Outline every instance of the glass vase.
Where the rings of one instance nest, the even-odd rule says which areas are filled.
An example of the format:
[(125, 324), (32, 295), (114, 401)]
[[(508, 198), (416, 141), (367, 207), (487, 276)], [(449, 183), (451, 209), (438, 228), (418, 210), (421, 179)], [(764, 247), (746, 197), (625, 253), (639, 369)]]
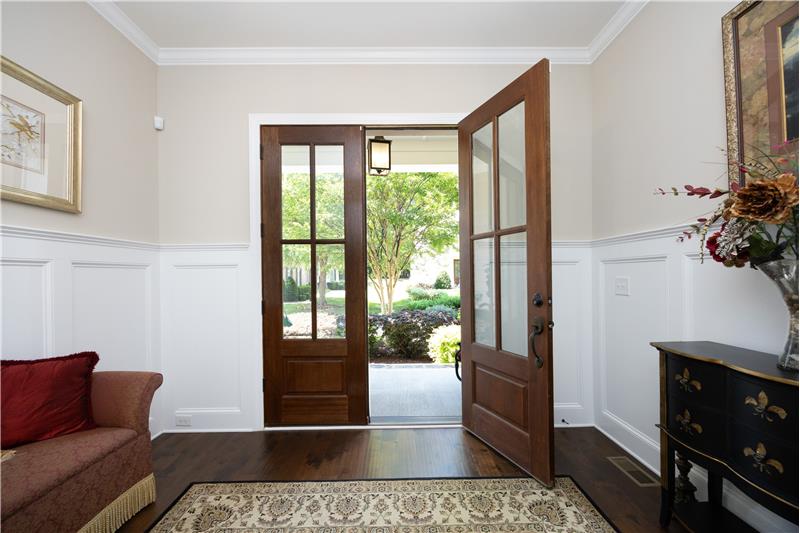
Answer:
[(781, 260), (771, 261), (757, 265), (759, 269), (777, 285), (789, 312), (789, 332), (783, 352), (779, 357), (777, 365), (781, 370), (798, 371), (798, 261), (794, 259), (783, 259)]

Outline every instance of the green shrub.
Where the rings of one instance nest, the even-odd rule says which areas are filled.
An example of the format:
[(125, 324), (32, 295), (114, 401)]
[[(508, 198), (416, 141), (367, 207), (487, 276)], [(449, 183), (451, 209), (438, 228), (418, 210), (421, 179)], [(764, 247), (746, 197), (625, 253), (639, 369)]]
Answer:
[(283, 302), (294, 302), (298, 301), (298, 295), (297, 284), (295, 280), (290, 276), (284, 281), (283, 286)]
[(442, 305), (454, 309), (460, 309), (460, 295), (451, 295), (443, 294), (433, 299), (417, 300), (408, 300), (399, 302), (395, 305), (395, 309), (400, 310), (423, 310), (438, 305)]
[(311, 297), (311, 286), (308, 284), (304, 285), (297, 285), (296, 289), (297, 293), (296, 300), (301, 302), (305, 301), (309, 301)]
[(409, 299), (413, 301), (424, 300), (436, 299), (434, 298), (447, 294), (442, 291), (428, 288), (425, 288), (418, 286), (408, 288), (407, 292)]
[(430, 307), (424, 309), (424, 312), (429, 313), (445, 313), (453, 318), (457, 318), (457, 310), (445, 305), (437, 304)]
[(433, 330), (440, 326), (455, 323), (455, 319), (447, 313), (439, 312), (430, 313), (419, 310), (406, 310), (393, 313), (382, 317), (383, 338), (388, 348), (398, 356), (409, 359), (416, 359), (425, 357), (428, 352), (428, 340)]
[(330, 281), (332, 282), (327, 282), (327, 288), (330, 290), (344, 290), (345, 288), (345, 282), (343, 281)]
[(428, 354), (435, 363), (454, 363), (455, 359), (455, 354), (458, 349), (461, 338), (461, 326), (456, 324), (451, 324), (437, 327), (433, 330), (428, 342)]
[(443, 271), (437, 277), (433, 285), (434, 289), (448, 289), (452, 288), (451, 278), (448, 273)]

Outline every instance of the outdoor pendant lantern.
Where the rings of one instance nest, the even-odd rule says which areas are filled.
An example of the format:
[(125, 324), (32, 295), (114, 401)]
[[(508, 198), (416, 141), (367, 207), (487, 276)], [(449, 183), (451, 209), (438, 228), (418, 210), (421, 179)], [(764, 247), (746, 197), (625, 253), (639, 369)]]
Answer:
[(370, 174), (375, 175), (383, 176), (388, 174), (391, 168), (391, 140), (387, 140), (382, 136), (377, 136), (368, 140), (368, 159)]

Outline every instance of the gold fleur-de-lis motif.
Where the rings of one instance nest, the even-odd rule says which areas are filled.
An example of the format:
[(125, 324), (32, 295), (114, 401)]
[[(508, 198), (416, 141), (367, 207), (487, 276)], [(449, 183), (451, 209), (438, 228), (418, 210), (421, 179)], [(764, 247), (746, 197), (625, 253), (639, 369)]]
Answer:
[(688, 368), (684, 368), (683, 373), (681, 374), (675, 374), (674, 378), (679, 384), (684, 391), (688, 392), (692, 392), (692, 389), (699, 391), (703, 388), (700, 382), (691, 378), (690, 373)]
[(774, 405), (769, 405), (769, 400), (767, 395), (763, 390), (758, 393), (757, 398), (753, 398), (752, 396), (747, 396), (744, 401), (745, 405), (749, 405), (753, 407), (753, 414), (767, 420), (769, 422), (774, 422), (774, 415), (782, 420), (787, 417), (787, 412), (781, 407)]
[(688, 434), (692, 435), (696, 433), (698, 434), (702, 434), (703, 430), (702, 426), (696, 422), (692, 422), (691, 415), (686, 408), (682, 414), (677, 414), (675, 418), (680, 425), (680, 429)]
[(743, 450), (743, 454), (747, 457), (752, 457), (753, 461), (754, 461), (753, 466), (763, 473), (771, 474), (773, 469), (782, 475), (784, 472), (784, 467), (777, 459), (767, 459), (767, 450), (763, 443), (758, 442), (755, 450), (749, 447), (745, 447)]

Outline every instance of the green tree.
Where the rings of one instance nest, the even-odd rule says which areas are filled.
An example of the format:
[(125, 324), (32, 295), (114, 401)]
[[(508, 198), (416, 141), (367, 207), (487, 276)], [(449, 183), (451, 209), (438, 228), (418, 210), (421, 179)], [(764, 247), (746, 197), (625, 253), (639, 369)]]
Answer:
[[(310, 182), (309, 175), (305, 173), (290, 173), (284, 175), (282, 181), (282, 234), (285, 239), (308, 239), (310, 235), (311, 206), (310, 201)], [(342, 239), (344, 235), (344, 211), (343, 192), (344, 182), (342, 173), (321, 173), (316, 176), (315, 188), (316, 212), (316, 235), (318, 239)], [(327, 305), (326, 295), (328, 271), (344, 269), (344, 247), (340, 244), (317, 245), (317, 278), (315, 282), (318, 298), (318, 305), (322, 307)], [(283, 245), (283, 268), (303, 268), (310, 272), (311, 268), (310, 245)]]
[(440, 253), (457, 242), (458, 232), (458, 222), (456, 216), (458, 209), (458, 177), (452, 173), (391, 173), (385, 176), (370, 176), (367, 182), (367, 254), (369, 279), (378, 294), (382, 313), (392, 313), (395, 287), (402, 272), (410, 268), (413, 259), (427, 253)]

